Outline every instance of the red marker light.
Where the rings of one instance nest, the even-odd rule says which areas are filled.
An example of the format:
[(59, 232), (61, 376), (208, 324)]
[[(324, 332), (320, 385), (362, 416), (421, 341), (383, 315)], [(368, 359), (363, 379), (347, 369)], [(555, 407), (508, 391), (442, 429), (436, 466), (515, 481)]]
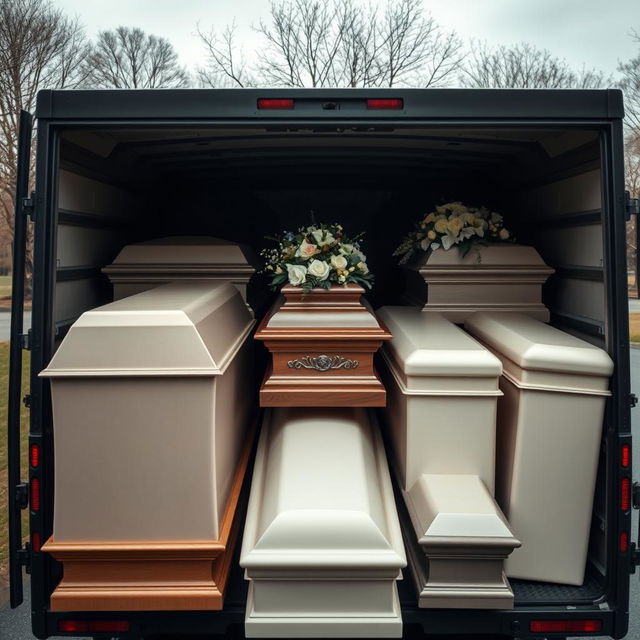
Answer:
[(289, 110), (294, 109), (294, 99), (258, 99), (257, 103), (258, 109), (265, 110)]
[(30, 484), (30, 507), (32, 511), (39, 511), (40, 507), (40, 480), (37, 478), (32, 478)]
[(630, 446), (626, 444), (621, 447), (621, 463), (622, 467), (627, 468), (630, 466)]
[(39, 466), (40, 454), (40, 447), (36, 444), (32, 444), (30, 448), (30, 465), (32, 468), (36, 468)]
[(571, 633), (594, 632), (598, 632), (602, 630), (602, 620), (539, 620), (530, 622), (530, 631), (534, 633)]
[(84, 633), (93, 632), (97, 633), (116, 632), (127, 632), (131, 629), (128, 621), (110, 620), (61, 620), (58, 624), (58, 631), (66, 633)]
[(620, 507), (622, 511), (629, 511), (631, 506), (631, 482), (629, 478), (623, 478), (621, 481), (621, 488)]
[(399, 110), (404, 108), (403, 99), (394, 98), (396, 99), (367, 99), (367, 109), (382, 110)]
[(41, 549), (41, 538), (40, 533), (36, 532), (33, 532), (31, 536), (31, 548), (33, 552), (39, 552)]
[(622, 532), (620, 535), (619, 548), (620, 552), (624, 553), (628, 552), (629, 548), (629, 536), (627, 532)]

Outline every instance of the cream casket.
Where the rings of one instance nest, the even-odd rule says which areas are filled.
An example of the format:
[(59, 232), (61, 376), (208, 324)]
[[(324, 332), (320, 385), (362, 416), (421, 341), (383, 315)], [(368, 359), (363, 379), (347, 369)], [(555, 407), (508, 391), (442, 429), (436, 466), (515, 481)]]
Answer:
[(513, 605), (513, 594), (503, 572), (503, 560), (519, 545), (493, 498), (495, 452), (496, 406), (500, 393), (498, 385), (502, 368), (499, 360), (454, 324), (437, 313), (426, 314), (412, 307), (384, 307), (377, 312), (394, 336), (381, 351), (387, 367), (385, 379), (388, 392), (386, 415), (393, 445), (397, 472), (411, 521), (404, 528), (411, 570), (418, 589), (420, 606), (440, 608), (507, 608)]
[(480, 313), (467, 320), (465, 328), (490, 348), (501, 360), (504, 368), (500, 386), (504, 394), (498, 406), (497, 499), (523, 546), (508, 559), (505, 570), (510, 577), (578, 585), (583, 583), (604, 410), (613, 363), (603, 350), (525, 315)]
[(487, 246), (474, 246), (464, 258), (457, 249), (441, 250), (420, 254), (416, 260), (405, 265), (407, 284), (406, 299), (410, 304), (419, 306), (425, 311), (441, 312), (448, 319), (460, 323), (476, 311), (519, 311), (543, 321), (549, 320), (549, 312), (542, 302), (542, 286), (554, 270), (546, 265), (536, 250), (530, 246), (494, 243)]
[(111, 264), (101, 270), (108, 276), (114, 288), (114, 299), (117, 300), (172, 281), (189, 282), (205, 280), (211, 283), (230, 282), (237, 287), (245, 301), (247, 300), (247, 286), (257, 264), (257, 260), (251, 248), (247, 246), (217, 238), (204, 236), (175, 236), (126, 245)]
[(383, 444), (372, 415), (363, 409), (344, 408), (306, 409), (283, 409), (267, 412), (262, 428), (256, 459), (240, 561), (250, 582), (245, 629), (246, 637), (401, 637), (402, 623), (396, 585), (406, 561)]
[(51, 598), (53, 610), (131, 610), (220, 609), (237, 524), (233, 520), (251, 443), (247, 433), (254, 399), (246, 394), (252, 383), (252, 341), (249, 336), (254, 322), (238, 291), (231, 284), (184, 283), (165, 285), (84, 313), (71, 329), (42, 375), (51, 380), (54, 426), (56, 496), (52, 537), (42, 548), (64, 563), (64, 577)]

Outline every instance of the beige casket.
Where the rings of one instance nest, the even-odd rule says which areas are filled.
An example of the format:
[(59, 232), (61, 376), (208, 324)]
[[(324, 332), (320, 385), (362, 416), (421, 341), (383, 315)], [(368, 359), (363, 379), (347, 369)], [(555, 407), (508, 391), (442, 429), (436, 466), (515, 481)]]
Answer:
[(257, 452), (240, 561), (250, 582), (245, 627), (246, 637), (402, 637), (402, 622), (396, 584), (406, 561), (382, 440), (372, 414), (361, 408), (284, 408), (267, 411)]
[(173, 236), (127, 245), (120, 252), (113, 262), (102, 270), (109, 278), (114, 288), (114, 301), (163, 284), (176, 281), (189, 282), (205, 280), (213, 283), (230, 282), (237, 287), (245, 301), (247, 300), (247, 286), (257, 264), (257, 260), (251, 248), (247, 246), (217, 238), (204, 236)]
[(425, 311), (439, 312), (459, 324), (476, 311), (506, 311), (521, 312), (546, 322), (549, 318), (549, 312), (542, 302), (542, 286), (554, 270), (545, 264), (534, 247), (507, 243), (496, 243), (485, 246), (474, 246), (464, 258), (457, 248), (423, 253), (405, 266), (407, 285), (405, 296), (408, 303), (419, 306)]
[(496, 405), (501, 392), (498, 387), (502, 367), (499, 360), (462, 330), (438, 313), (425, 314), (413, 307), (383, 307), (377, 313), (394, 336), (382, 350), (386, 368), (385, 382), (388, 391), (387, 418), (399, 480), (410, 518), (404, 529), (411, 571), (418, 589), (420, 606), (436, 608), (507, 608), (513, 606), (513, 594), (503, 571), (504, 560), (518, 544), (493, 498), (495, 457)]
[(42, 548), (64, 563), (64, 577), (51, 598), (53, 610), (137, 610), (220, 609), (237, 522), (234, 516), (250, 448), (249, 424), (255, 399), (249, 391), (253, 384), (251, 332), (254, 322), (237, 289), (229, 284), (201, 283), (177, 283), (158, 287), (84, 313), (70, 330), (42, 375), (51, 381), (54, 427), (56, 497), (53, 516), (53, 535)]
[(513, 553), (506, 564), (507, 575), (516, 578), (580, 585), (584, 579), (594, 491), (605, 404), (613, 362), (603, 350), (525, 315), (513, 314), (480, 313), (468, 319), (464, 328), (490, 348), (503, 362), (503, 374), (500, 385), (504, 394), (499, 403), (498, 412), (497, 483), (496, 496), (515, 533), (522, 542), (522, 547)]

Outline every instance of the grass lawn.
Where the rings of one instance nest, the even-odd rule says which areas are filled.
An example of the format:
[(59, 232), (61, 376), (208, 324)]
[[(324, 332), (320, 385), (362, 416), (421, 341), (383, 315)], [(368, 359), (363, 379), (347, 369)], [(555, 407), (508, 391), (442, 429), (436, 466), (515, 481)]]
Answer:
[[(8, 481), (7, 474), (7, 397), (9, 358), (9, 342), (0, 342), (0, 590), (8, 581), (8, 540), (7, 485)], [(28, 411), (27, 407), (22, 406), (22, 426), (21, 447), (22, 457), (23, 479), (27, 479)], [(30, 353), (26, 350), (23, 354), (23, 395), (27, 392), (28, 384), (29, 358)], [(28, 515), (26, 509), (23, 513), (23, 533), (28, 532)]]
[(0, 276), (0, 299), (5, 298), (10, 298), (11, 294), (12, 281), (10, 275), (6, 275), (4, 276)]
[(630, 313), (630, 339), (632, 342), (636, 342), (640, 343), (640, 313)]

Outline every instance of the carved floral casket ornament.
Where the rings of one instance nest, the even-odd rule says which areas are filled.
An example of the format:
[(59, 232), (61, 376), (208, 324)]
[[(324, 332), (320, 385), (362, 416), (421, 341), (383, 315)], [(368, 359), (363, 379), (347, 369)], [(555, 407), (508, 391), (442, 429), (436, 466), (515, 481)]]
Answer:
[(263, 342), (271, 354), (272, 359), (260, 391), (260, 406), (384, 406), (386, 399), (385, 390), (374, 368), (374, 355), (384, 341), (391, 338), (391, 334), (362, 299), (363, 288), (355, 284), (335, 285), (328, 289), (316, 288), (307, 293), (302, 288), (288, 285), (282, 289), (282, 295), (258, 327), (255, 338)]

